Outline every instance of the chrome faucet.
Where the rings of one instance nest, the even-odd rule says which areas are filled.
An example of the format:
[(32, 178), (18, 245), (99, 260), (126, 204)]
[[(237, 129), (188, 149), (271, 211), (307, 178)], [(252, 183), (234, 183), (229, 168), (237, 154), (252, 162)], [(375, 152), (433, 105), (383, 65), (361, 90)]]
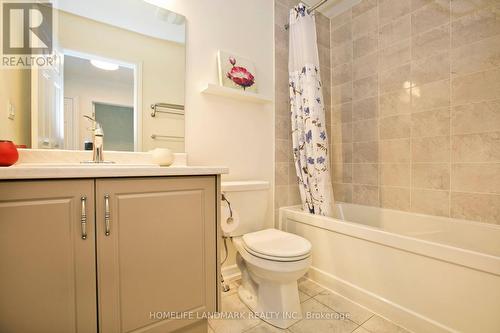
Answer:
[(100, 123), (93, 118), (86, 115), (83, 116), (93, 122), (93, 124), (91, 129), (93, 133), (93, 160), (89, 161), (81, 162), (84, 163), (113, 163), (115, 162), (105, 161), (103, 156), (104, 146), (103, 139), (104, 141), (104, 132), (102, 127)]

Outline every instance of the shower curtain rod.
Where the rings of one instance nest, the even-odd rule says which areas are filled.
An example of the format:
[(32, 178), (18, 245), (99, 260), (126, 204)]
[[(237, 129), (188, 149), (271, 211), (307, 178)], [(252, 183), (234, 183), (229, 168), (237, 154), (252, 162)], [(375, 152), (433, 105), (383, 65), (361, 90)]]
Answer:
[[(320, 1), (311, 7), (307, 9), (307, 13), (309, 14), (327, 2), (329, 0), (322, 0)], [(288, 22), (286, 25), (285, 23), (285, 30), (288, 30), (289, 26)]]

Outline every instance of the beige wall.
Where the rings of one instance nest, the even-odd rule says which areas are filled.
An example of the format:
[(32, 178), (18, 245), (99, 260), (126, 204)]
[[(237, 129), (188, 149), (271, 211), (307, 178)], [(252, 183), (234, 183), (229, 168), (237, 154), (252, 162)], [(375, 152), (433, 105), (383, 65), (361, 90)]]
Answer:
[[(0, 140), (9, 140), (18, 145), (23, 145), (31, 146), (31, 101), (29, 97), (31, 93), (31, 71), (24, 69), (0, 69)], [(16, 114), (14, 120), (8, 119), (8, 107), (9, 101), (15, 108)]]
[(143, 151), (147, 151), (163, 144), (159, 141), (151, 140), (151, 134), (183, 136), (184, 132), (184, 126), (178, 126), (167, 133), (162, 131), (168, 126), (168, 117), (151, 117), (150, 105), (156, 103), (184, 104), (185, 86), (185, 45), (149, 37), (87, 19), (60, 11), (58, 16), (59, 22), (59, 43), (62, 48), (119, 60), (135, 64), (142, 64), (142, 107)]
[(455, 1), (366, 0), (331, 20), (332, 100), (333, 157), (332, 161), (335, 196), (337, 200), (442, 216), (446, 216), (500, 224), (500, 25), (498, 1)]
[[(301, 203), (292, 152), (288, 76), (288, 43), (289, 33), (283, 28), (288, 22), (289, 11), (296, 2), (287, 0), (275, 0), (275, 7), (275, 72), (276, 76), (275, 97), (276, 103), (275, 126), (275, 145), (276, 149), (275, 156), (275, 178), (276, 184), (275, 207), (275, 216), (277, 216), (279, 207), (296, 205)], [(326, 120), (331, 118), (331, 96), (330, 77), (331, 73), (330, 64), (330, 22), (323, 14), (316, 13), (316, 20), (318, 43), (318, 49), (320, 60), (320, 73), (323, 85), (323, 91), (325, 104)], [(331, 136), (331, 126), (327, 121), (327, 135)]]
[[(237, 0), (229, 2), (224, 0), (193, 0), (173, 1), (157, 0), (158, 4), (164, 3), (167, 8), (186, 16), (187, 22), (186, 127), (186, 148), (190, 165), (224, 165), (230, 168), (230, 173), (223, 176), (223, 180), (266, 180), (273, 183), (274, 157), (274, 107), (273, 103), (263, 105), (235, 100), (229, 98), (200, 94), (206, 83), (218, 83), (216, 60), (217, 49), (226, 50), (253, 60), (256, 66), (257, 74), (256, 78), (259, 92), (266, 96), (272, 97), (274, 93), (273, 32), (273, 2), (266, 0)], [(267, 213), (266, 223), (270, 228), (273, 224), (273, 186), (269, 193), (269, 205)], [(231, 256), (225, 266), (234, 265), (234, 256)]]

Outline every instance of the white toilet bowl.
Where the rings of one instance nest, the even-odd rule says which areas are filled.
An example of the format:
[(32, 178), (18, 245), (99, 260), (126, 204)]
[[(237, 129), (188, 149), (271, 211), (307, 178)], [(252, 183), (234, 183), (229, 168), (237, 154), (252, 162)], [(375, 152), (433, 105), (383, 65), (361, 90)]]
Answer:
[(265, 321), (279, 328), (287, 328), (302, 318), (298, 291), (297, 280), (304, 275), (311, 265), (311, 246), (310, 242), (299, 236), (274, 229), (268, 229), (233, 238), (234, 244), (238, 252), (237, 257), (237, 264), (242, 274), (242, 283), (238, 291), (241, 300), (255, 313)]

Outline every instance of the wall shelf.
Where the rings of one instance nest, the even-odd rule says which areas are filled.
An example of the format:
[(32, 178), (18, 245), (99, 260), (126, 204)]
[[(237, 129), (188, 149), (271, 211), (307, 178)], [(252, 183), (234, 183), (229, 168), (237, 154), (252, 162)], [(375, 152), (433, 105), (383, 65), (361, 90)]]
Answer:
[(263, 104), (272, 102), (272, 99), (260, 94), (235, 89), (221, 86), (216, 84), (208, 84), (202, 91), (202, 93), (207, 94), (220, 96), (250, 102)]

